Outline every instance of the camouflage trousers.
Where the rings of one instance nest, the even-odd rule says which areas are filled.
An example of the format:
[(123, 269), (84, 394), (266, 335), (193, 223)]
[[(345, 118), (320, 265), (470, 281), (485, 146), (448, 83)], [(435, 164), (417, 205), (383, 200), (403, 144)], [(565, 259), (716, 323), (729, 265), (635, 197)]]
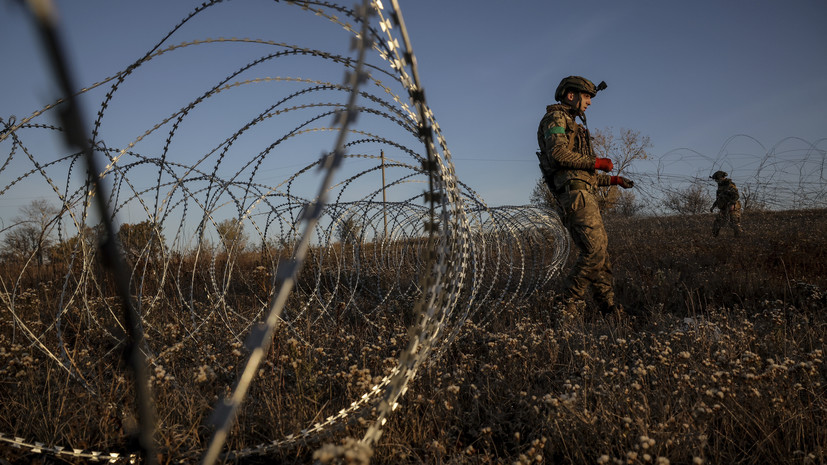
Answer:
[(607, 252), (608, 240), (596, 197), (590, 192), (583, 190), (571, 190), (573, 191), (558, 194), (556, 198), (562, 210), (564, 223), (571, 235), (574, 244), (579, 250), (579, 256), (567, 279), (566, 298), (573, 300), (582, 300), (590, 287), (597, 304), (612, 307), (614, 302), (612, 266)]
[(717, 237), (722, 227), (729, 226), (733, 229), (734, 235), (738, 236), (743, 230), (740, 223), (741, 221), (741, 207), (739, 202), (732, 206), (720, 210), (713, 223), (713, 228), (712, 233), (713, 237)]

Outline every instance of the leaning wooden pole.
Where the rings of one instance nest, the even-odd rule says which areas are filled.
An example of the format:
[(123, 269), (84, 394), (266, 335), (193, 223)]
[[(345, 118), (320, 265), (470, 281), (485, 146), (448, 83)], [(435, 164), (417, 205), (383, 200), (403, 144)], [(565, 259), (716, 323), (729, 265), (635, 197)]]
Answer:
[(384, 151), (380, 150), (381, 165), (382, 179), (383, 206), (384, 226), (384, 234), (387, 238), (387, 223), (386, 200), (386, 194), (385, 185), (386, 187), (385, 178), (385, 162)]

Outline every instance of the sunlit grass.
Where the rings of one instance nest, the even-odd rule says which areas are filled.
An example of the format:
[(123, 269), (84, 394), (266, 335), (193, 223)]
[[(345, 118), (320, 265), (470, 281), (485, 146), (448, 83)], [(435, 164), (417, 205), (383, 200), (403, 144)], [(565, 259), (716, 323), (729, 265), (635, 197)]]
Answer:
[[(607, 219), (619, 301), (635, 316), (603, 318), (589, 312), (567, 313), (559, 298), (557, 285), (517, 302), (485, 304), (498, 314), (487, 325), (466, 321), (453, 345), (419, 371), (372, 454), (358, 445), (371, 411), (307, 443), (299, 442), (245, 462), (440, 463), (614, 463), (618, 464), (823, 463), (827, 460), (827, 372), (824, 353), (827, 334), (827, 211), (753, 213), (744, 217), (745, 236), (711, 238), (711, 217)], [(131, 438), (136, 428), (131, 374), (122, 361), (117, 328), (103, 301), (92, 296), (85, 304), (70, 305), (61, 321), (64, 355), (55, 350), (54, 357), (71, 361), (72, 370), (63, 369), (24, 337), (6, 305), (0, 307), (0, 432), (48, 444), (110, 452), (135, 451)], [(407, 342), (406, 317), (389, 301), (367, 318), (346, 312), (329, 321), (298, 320), (280, 326), (227, 442), (232, 451), (263, 444), (298, 432), (348, 406), (391, 372)], [(231, 311), (209, 312), (212, 302), (197, 302), (200, 326), (211, 329), (193, 335), (191, 318), (170, 295), (148, 315), (150, 347), (162, 348), (148, 354), (162, 463), (197, 462), (211, 432), (206, 422), (220, 396), (229, 392), (247, 355), (241, 329), (249, 324), (246, 310), (267, 296), (256, 260), (238, 260), (247, 280), (239, 286)], [(31, 276), (30, 285), (15, 295), (14, 309), (47, 347), (58, 348), (51, 323), (60, 288), (41, 276)], [(28, 463), (37, 455), (0, 444), (0, 454), (12, 462)], [(5, 283), (15, 274), (14, 266), (4, 266)]]

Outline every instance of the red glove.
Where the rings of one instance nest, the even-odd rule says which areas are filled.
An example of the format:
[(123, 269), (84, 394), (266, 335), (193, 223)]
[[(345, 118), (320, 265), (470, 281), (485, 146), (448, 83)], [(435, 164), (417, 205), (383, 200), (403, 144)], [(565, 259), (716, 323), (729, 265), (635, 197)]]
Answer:
[(606, 172), (610, 172), (613, 168), (613, 164), (610, 158), (603, 158), (597, 157), (595, 163), (595, 169), (600, 170)]
[(619, 185), (625, 189), (631, 188), (634, 186), (634, 182), (627, 178), (620, 176), (610, 176), (610, 185)]

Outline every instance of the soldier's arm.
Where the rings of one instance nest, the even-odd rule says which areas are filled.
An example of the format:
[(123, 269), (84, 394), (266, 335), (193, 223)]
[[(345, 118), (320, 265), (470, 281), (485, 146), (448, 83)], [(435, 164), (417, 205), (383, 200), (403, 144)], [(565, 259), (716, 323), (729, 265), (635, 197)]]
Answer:
[(571, 169), (593, 170), (595, 161), (591, 158), (587, 156), (569, 149), (569, 134), (566, 134), (566, 123), (563, 115), (553, 111), (550, 118), (543, 120), (543, 135), (548, 156), (556, 162), (560, 167)]

